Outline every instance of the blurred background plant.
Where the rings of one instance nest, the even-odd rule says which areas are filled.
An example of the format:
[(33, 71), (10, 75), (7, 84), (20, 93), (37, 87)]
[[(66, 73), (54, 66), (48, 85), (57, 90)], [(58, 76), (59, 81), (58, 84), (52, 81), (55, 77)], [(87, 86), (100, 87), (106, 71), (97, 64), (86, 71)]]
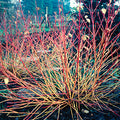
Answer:
[[(118, 21), (120, 14), (120, 8), (114, 5), (115, 1), (108, 0), (103, 6), (102, 2), (96, 1), (87, 2), (81, 0), (74, 12), (70, 12), (65, 15), (63, 1), (57, 3), (59, 9), (55, 11), (55, 13), (51, 9), (51, 15), (54, 13), (54, 18), (51, 22), (48, 15), (49, 4), (46, 8), (46, 6), (39, 12), (40, 7), (36, 6), (38, 3), (34, 1), (29, 4), (27, 0), (23, 0), (19, 5), (11, 19), (7, 19), (8, 17), (4, 10), (1, 22), (1, 30), (3, 31), (1, 35), (0, 48), (0, 86), (1, 106), (0, 113), (6, 113), (10, 117), (20, 117), (25, 120), (30, 119), (47, 119), (56, 112), (55, 119), (61, 119), (61, 111), (68, 107), (70, 111), (72, 120), (73, 119), (83, 119), (82, 112), (88, 114), (90, 113), (91, 109), (95, 109), (97, 111), (107, 113), (108, 111), (113, 112), (117, 117), (119, 114), (120, 105), (119, 107), (120, 81), (120, 76), (119, 72), (120, 68), (120, 53), (119, 55), (120, 47), (120, 22)], [(38, 17), (37, 14), (41, 14), (42, 10), (46, 13), (45, 20), (42, 16)], [(29, 14), (27, 5), (31, 6), (33, 13)]]

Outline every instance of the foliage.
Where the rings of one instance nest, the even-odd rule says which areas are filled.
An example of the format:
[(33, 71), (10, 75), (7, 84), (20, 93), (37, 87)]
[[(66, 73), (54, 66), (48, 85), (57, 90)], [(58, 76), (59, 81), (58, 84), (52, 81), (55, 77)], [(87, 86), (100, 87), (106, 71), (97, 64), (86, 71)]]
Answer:
[[(46, 119), (52, 114), (56, 111), (58, 111), (58, 117), (55, 119), (59, 119), (59, 116), (62, 109), (68, 106), (70, 107), (71, 114), (73, 119), (73, 111), (75, 111), (78, 119), (82, 119), (80, 111), (82, 106), (89, 110), (91, 108), (101, 111), (106, 110), (110, 111), (119, 116), (119, 109), (118, 102), (116, 99), (120, 93), (120, 78), (119, 74), (120, 56), (119, 52), (120, 48), (120, 41), (119, 43), (120, 33), (115, 31), (120, 24), (120, 22), (116, 23), (115, 18), (119, 13), (119, 8), (115, 10), (113, 4), (109, 3), (108, 8), (104, 9), (100, 9), (96, 12), (98, 5), (96, 5), (95, 9), (91, 6), (87, 7), (84, 2), (84, 4), (88, 10), (87, 13), (81, 14), (80, 9), (78, 14), (77, 19), (72, 18), (72, 22), (64, 21), (62, 10), (60, 14), (60, 19), (56, 20), (54, 24), (54, 28), (47, 32), (42, 30), (41, 29), (41, 21), (37, 21), (38, 25), (39, 31), (33, 26), (30, 27), (31, 19), (25, 19), (24, 14), (22, 17), (18, 16), (15, 21), (15, 35), (13, 35), (11, 31), (13, 26), (6, 26), (6, 19), (4, 19), (3, 23), (5, 35), (5, 44), (0, 43), (0, 66), (1, 78), (0, 85), (2, 89), (0, 89), (0, 96), (6, 98), (5, 100), (0, 102), (1, 103), (6, 103), (7, 107), (0, 110), (1, 113), (7, 113), (9, 117), (24, 117), (24, 120), (31, 119)], [(95, 21), (97, 16), (99, 21)], [(59, 27), (55, 26), (58, 22)], [(100, 14), (103, 14), (101, 19)]]
[(0, 17), (1, 15), (0, 20), (1, 23), (2, 17), (4, 12), (7, 12), (9, 8), (11, 5), (10, 4), (10, 0), (0, 0)]
[(23, 8), (24, 12), (24, 14), (27, 14), (25, 15), (32, 13), (30, 14), (34, 14), (36, 11), (36, 9), (35, 0), (31, 0), (29, 3), (29, 0), (23, 0), (22, 3)]
[[(36, 9), (39, 15), (45, 15), (46, 13), (46, 7), (48, 7), (48, 13), (49, 15), (53, 15), (55, 11), (56, 12), (58, 13), (58, 1), (56, 0), (57, 1), (53, 0), (31, 0), (31, 2), (28, 1), (30, 0), (23, 0), (22, 3), (23, 8), (25, 15), (32, 14), (30, 15), (34, 14), (38, 15), (36, 13)], [(36, 6), (37, 4), (37, 8)]]

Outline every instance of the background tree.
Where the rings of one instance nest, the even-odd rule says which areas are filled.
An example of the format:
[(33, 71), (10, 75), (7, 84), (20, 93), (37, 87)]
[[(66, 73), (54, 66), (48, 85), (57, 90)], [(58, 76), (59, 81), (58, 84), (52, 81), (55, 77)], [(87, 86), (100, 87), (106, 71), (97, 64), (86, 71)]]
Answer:
[(28, 13), (33, 14), (34, 13), (35, 15), (36, 11), (37, 8), (39, 16), (41, 13), (42, 15), (46, 14), (46, 6), (48, 9), (48, 15), (53, 15), (55, 11), (56, 12), (59, 13), (58, 8), (60, 3), (60, 5), (63, 5), (64, 13), (67, 13), (70, 9), (70, 0), (60, 0), (58, 4), (58, 0), (31, 0), (29, 3), (29, 0), (22, 0), (22, 3), (21, 1), (23, 8), (24, 12), (27, 16)]
[(30, 0), (32, 1), (28, 0), (22, 0), (21, 4), (22, 3), (23, 10), (25, 15), (29, 14), (28, 13), (32, 15), (36, 12), (35, 0)]
[(11, 5), (10, 0), (0, 0), (0, 23), (2, 21), (3, 17), (3, 13), (6, 12), (8, 13), (8, 11)]

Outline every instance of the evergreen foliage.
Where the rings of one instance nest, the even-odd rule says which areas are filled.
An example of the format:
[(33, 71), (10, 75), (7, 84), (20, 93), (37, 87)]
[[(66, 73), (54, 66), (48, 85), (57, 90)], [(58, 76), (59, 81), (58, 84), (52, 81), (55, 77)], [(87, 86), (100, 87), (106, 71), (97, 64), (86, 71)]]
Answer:
[(66, 1), (60, 0), (58, 3), (58, 0), (31, 0), (29, 3), (29, 0), (24, 0), (21, 2), (23, 7), (24, 13), (25, 14), (27, 15), (28, 13), (33, 14), (34, 13), (35, 15), (37, 9), (39, 15), (45, 15), (46, 13), (46, 6), (48, 9), (48, 15), (53, 15), (55, 11), (58, 15), (59, 14), (59, 10), (58, 9), (60, 4), (61, 6), (62, 4), (64, 13), (66, 13), (70, 11), (70, 0), (64, 0)]
[(31, 14), (35, 13), (36, 9), (35, 8), (35, 0), (30, 0), (32, 1), (26, 0), (24, 0), (21, 2), (23, 7), (24, 13), (26, 16), (29, 12)]
[(0, 0), (0, 21), (1, 23), (2, 17), (4, 12), (7, 12), (8, 8), (9, 10), (10, 4), (10, 0)]

